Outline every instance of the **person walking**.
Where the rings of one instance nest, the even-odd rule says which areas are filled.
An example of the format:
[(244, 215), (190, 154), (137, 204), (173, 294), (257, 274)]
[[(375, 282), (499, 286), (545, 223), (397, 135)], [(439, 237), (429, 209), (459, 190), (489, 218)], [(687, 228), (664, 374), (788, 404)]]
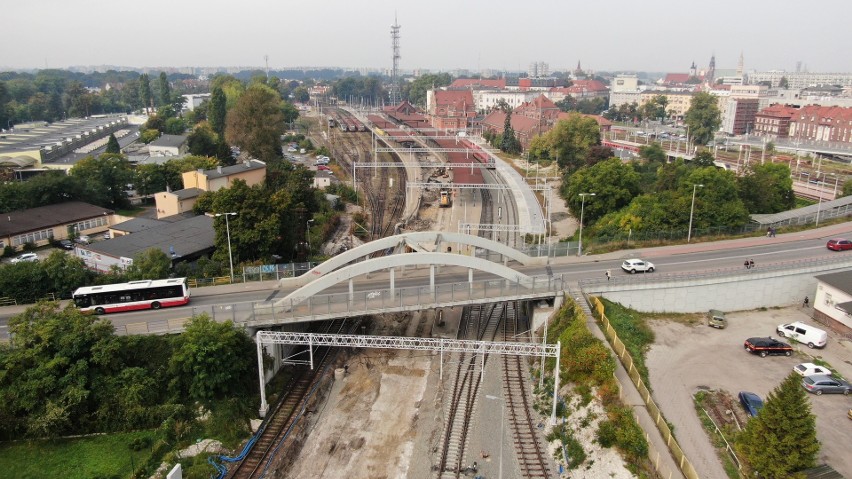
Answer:
[(749, 261), (747, 258), (744, 262), (744, 265), (746, 269), (750, 269), (750, 266)]
[(806, 295), (803, 301), (803, 308), (807, 308), (809, 305), (809, 299)]
[(755, 267), (755, 264), (753, 259), (749, 259), (749, 268), (752, 269)]
[(610, 270), (606, 270), (605, 274), (608, 281), (609, 281), (611, 277), (611, 273)]

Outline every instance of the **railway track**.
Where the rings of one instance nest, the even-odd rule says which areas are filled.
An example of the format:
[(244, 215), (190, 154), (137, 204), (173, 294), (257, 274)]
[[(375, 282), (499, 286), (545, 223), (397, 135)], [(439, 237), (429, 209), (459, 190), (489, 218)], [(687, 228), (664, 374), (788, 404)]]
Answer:
[[(547, 448), (542, 444), (532, 412), (526, 362), (522, 357), (503, 355), (502, 359), (503, 365), (503, 394), (508, 422), (512, 435), (515, 452), (520, 470), (521, 478), (541, 478), (548, 479), (554, 477), (547, 454)], [(503, 341), (517, 341), (526, 336), (518, 336), (520, 331), (526, 330), (526, 326), (522, 327), (517, 302), (511, 302), (507, 308), (507, 312), (502, 331)]]
[[(300, 418), (305, 402), (332, 356), (330, 348), (326, 347), (316, 348), (314, 355), (315, 362), (313, 371), (304, 366), (300, 366), (298, 372), (285, 388), (286, 392), (279, 402), (271, 409), (271, 413), (261, 426), (256, 440), (242, 461), (235, 464), (225, 477), (229, 479), (245, 479), (262, 477), (275, 453), (279, 449), (282, 442), (287, 440), (289, 433), (296, 421)], [(347, 324), (344, 319), (330, 322), (323, 332), (330, 333), (341, 333)]]

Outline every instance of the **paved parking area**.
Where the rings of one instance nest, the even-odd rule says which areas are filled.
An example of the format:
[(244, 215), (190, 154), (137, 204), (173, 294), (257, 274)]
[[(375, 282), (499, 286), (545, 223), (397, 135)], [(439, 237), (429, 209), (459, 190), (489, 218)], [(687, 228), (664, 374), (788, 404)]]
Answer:
[[(852, 343), (829, 332), (829, 343), (823, 350), (809, 349), (806, 345), (790, 342), (797, 351), (792, 357), (778, 356), (760, 357), (744, 351), (743, 343), (746, 338), (757, 336), (778, 336), (774, 329), (781, 323), (801, 321), (826, 329), (810, 319), (808, 310), (794, 307), (781, 309), (728, 313), (729, 327), (721, 331), (704, 325), (691, 325), (658, 319), (651, 323), (657, 338), (646, 356), (654, 397), (669, 422), (675, 425), (675, 435), (688, 456), (703, 478), (727, 478), (706, 434), (700, 424), (692, 402), (692, 395), (702, 387), (725, 390), (735, 397), (739, 391), (751, 391), (765, 398), (798, 363), (810, 361), (811, 356), (823, 359), (846, 378), (852, 378)], [(848, 452), (852, 441), (852, 422), (846, 416), (846, 411), (852, 407), (852, 396), (835, 395), (809, 396), (813, 412), (817, 418), (817, 437), (823, 446), (816, 462), (829, 464), (846, 477), (852, 477), (852, 455)]]

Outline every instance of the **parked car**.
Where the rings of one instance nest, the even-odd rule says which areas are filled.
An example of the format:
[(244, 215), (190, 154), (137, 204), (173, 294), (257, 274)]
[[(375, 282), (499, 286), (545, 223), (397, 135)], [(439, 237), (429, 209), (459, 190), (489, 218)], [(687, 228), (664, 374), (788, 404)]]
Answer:
[(328, 166), (324, 165), (320, 164), (322, 165), (318, 165), (317, 168), (319, 170), (324, 170), (328, 171), (331, 169)]
[(86, 244), (90, 244), (90, 240), (89, 236), (85, 235), (80, 235), (82, 236), (77, 237), (75, 241), (78, 243), (88, 245)]
[(13, 259), (9, 262), (14, 263), (29, 262), (33, 262), (38, 261), (38, 256), (34, 253), (25, 253)]
[(852, 240), (839, 238), (835, 238), (828, 241), (826, 246), (829, 250), (838, 251), (852, 250)]
[(104, 241), (105, 240), (111, 239), (111, 235), (108, 231), (104, 233), (102, 237), (103, 237)]
[(812, 376), (805, 376), (802, 381), (802, 385), (807, 391), (816, 395), (821, 395), (824, 393), (829, 393), (849, 395), (852, 391), (852, 385), (844, 380), (824, 375), (816, 375)]
[(738, 395), (740, 402), (750, 417), (755, 417), (757, 415), (764, 405), (762, 399), (755, 393), (744, 391), (740, 391)]
[(832, 371), (825, 367), (817, 365), (813, 363), (802, 363), (792, 368), (795, 372), (802, 376), (823, 375), (831, 375)]
[(770, 337), (753, 337), (747, 339), (744, 344), (744, 349), (749, 352), (765, 357), (768, 355), (782, 355), (791, 356), (793, 349), (790, 345)]
[(639, 259), (627, 259), (622, 263), (621, 268), (626, 272), (633, 274), (637, 272), (653, 272), (655, 268), (654, 264), (650, 262)]
[(821, 348), (825, 346), (827, 342), (827, 333), (820, 329), (798, 321), (787, 324), (782, 324), (777, 327), (778, 334), (783, 337), (788, 337), (806, 345), (810, 348)]
[(63, 249), (68, 250), (73, 250), (74, 246), (73, 242), (67, 239), (63, 239), (58, 242), (58, 246)]
[(725, 315), (725, 313), (719, 310), (710, 310), (708, 314), (708, 326), (714, 327), (718, 329), (724, 329), (727, 325), (727, 321)]

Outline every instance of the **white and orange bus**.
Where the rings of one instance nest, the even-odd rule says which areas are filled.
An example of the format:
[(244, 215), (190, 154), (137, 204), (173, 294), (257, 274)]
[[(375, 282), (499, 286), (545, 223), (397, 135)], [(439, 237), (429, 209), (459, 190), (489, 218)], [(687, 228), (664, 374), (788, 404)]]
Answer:
[(186, 283), (186, 278), (171, 278), (171, 279), (135, 281), (124, 283), (82, 287), (75, 290), (72, 295), (75, 305), (82, 311), (91, 311), (97, 314), (128, 311), (185, 305), (189, 302), (190, 293)]

